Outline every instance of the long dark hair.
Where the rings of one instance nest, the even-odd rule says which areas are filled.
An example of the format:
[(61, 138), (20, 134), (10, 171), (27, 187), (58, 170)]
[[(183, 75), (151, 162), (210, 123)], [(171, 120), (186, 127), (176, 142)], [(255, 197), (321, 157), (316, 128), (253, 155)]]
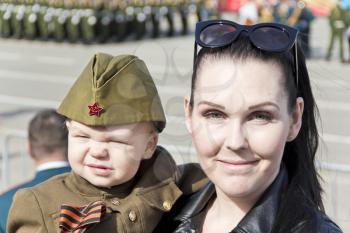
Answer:
[[(318, 110), (312, 92), (308, 73), (304, 56), (300, 47), (296, 44), (298, 51), (298, 87), (296, 84), (295, 78), (294, 59), (293, 50), (280, 53), (265, 52), (253, 46), (245, 34), (242, 34), (239, 39), (227, 47), (211, 49), (209, 48), (202, 48), (197, 56), (192, 76), (190, 107), (193, 107), (193, 102), (196, 85), (197, 76), (205, 62), (206, 59), (220, 59), (227, 58), (244, 61), (248, 58), (258, 59), (264, 61), (271, 61), (280, 65), (286, 78), (285, 87), (288, 94), (289, 106), (290, 113), (294, 108), (296, 103), (295, 99), (299, 96), (304, 99), (304, 110), (302, 118), (302, 125), (299, 133), (295, 140), (286, 144), (282, 160), (288, 172), (289, 180), (289, 190), (284, 196), (280, 206), (279, 220), (275, 221), (275, 232), (288, 232), (293, 226), (293, 220), (287, 217), (301, 204), (307, 205), (307, 209), (314, 211), (320, 210), (324, 211), (323, 203), (321, 198), (322, 190), (319, 180), (319, 176), (314, 165), (316, 151), (318, 147), (318, 139), (319, 137), (316, 122), (319, 115)], [(305, 218), (309, 214), (296, 211), (294, 219), (297, 221), (301, 217)]]

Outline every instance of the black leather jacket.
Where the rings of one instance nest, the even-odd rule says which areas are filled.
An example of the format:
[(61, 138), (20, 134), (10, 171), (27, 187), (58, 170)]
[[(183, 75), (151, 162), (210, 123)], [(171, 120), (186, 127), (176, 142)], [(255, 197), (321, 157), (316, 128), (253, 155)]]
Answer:
[[(297, 220), (293, 224), (293, 228), (288, 230), (273, 229), (275, 221), (278, 217), (278, 209), (281, 199), (288, 186), (288, 177), (286, 169), (282, 167), (281, 171), (275, 180), (265, 192), (260, 199), (249, 212), (230, 233), (272, 233), (276, 232), (291, 233), (342, 233), (339, 227), (333, 222), (323, 213), (320, 210), (304, 211), (312, 214)], [(192, 195), (184, 198), (177, 203), (174, 210), (167, 216), (163, 219), (154, 233), (200, 233), (207, 205), (210, 200), (215, 197), (215, 186), (210, 182), (200, 190)], [(301, 203), (296, 208), (300, 209), (307, 206)], [(307, 220), (311, 216), (312, 220), (311, 223)], [(290, 211), (296, 211), (291, 209)], [(298, 213), (301, 213), (298, 209)]]

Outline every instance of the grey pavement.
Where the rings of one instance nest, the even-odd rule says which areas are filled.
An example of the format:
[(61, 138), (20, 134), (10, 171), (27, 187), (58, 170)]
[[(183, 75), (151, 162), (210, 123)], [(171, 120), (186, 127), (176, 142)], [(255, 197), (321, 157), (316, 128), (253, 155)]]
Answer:
[[(161, 134), (160, 143), (170, 150), (178, 163), (196, 161), (194, 150), (189, 136), (184, 126), (183, 105), (183, 97), (189, 93), (193, 53), (193, 35), (183, 37), (165, 38), (99, 45), (68, 44), (64, 43), (0, 39), (0, 138), (2, 143), (5, 137), (8, 141), (6, 149), (2, 144), (1, 151), (8, 150), (13, 157), (10, 161), (8, 169), (11, 177), (5, 187), (0, 181), (0, 190), (32, 176), (34, 172), (32, 163), (25, 159), (21, 160), (21, 154), (25, 154), (25, 134), (28, 121), (38, 109), (46, 107), (56, 108), (76, 78), (95, 52), (105, 52), (113, 54), (131, 53), (137, 55), (145, 61), (156, 82), (167, 115), (168, 123), (166, 130)], [(319, 107), (322, 121), (319, 125), (322, 140), (318, 154), (318, 163), (322, 177), (324, 178), (325, 202), (328, 213), (338, 222), (345, 232), (350, 232), (350, 204), (349, 200), (350, 184), (350, 64), (343, 64), (338, 61), (337, 48), (330, 63), (323, 60), (329, 37), (329, 31), (327, 20), (322, 17), (314, 21), (311, 39), (314, 57), (307, 62), (317, 103)], [(0, 178), (4, 182), (4, 174)]]

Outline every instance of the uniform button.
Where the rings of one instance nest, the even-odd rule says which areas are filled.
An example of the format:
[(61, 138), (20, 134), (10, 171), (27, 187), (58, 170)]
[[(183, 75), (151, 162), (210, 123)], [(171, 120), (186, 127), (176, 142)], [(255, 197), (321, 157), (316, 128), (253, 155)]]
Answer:
[(172, 204), (168, 201), (164, 201), (163, 204), (163, 208), (167, 211), (171, 210)]
[(130, 211), (128, 216), (130, 221), (133, 222), (135, 222), (137, 218), (137, 216), (135, 212), (136, 211)]
[(117, 206), (121, 205), (120, 204), (120, 201), (117, 199), (113, 199), (112, 198), (111, 203)]

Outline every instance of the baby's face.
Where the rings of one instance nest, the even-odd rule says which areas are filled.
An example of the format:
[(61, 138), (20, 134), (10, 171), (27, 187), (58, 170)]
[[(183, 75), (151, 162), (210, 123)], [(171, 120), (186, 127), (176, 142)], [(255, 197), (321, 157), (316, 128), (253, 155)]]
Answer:
[(146, 122), (131, 124), (125, 124), (102, 127), (93, 127), (85, 125), (75, 121), (68, 121), (67, 125), (69, 133), (68, 140), (68, 158), (73, 171), (94, 185), (100, 187), (110, 187), (124, 183), (132, 179), (138, 170), (141, 160), (150, 158), (154, 151), (157, 143), (158, 135), (152, 127), (151, 123)]

